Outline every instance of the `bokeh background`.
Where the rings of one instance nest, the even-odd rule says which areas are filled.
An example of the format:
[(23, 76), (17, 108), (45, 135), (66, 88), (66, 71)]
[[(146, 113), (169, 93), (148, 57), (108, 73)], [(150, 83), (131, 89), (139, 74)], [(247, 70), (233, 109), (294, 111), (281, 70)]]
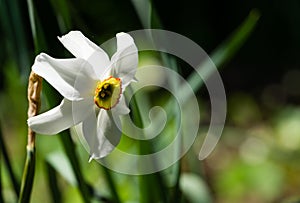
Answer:
[[(300, 202), (300, 179), (299, 175), (300, 165), (300, 50), (300, 2), (296, 0), (284, 1), (275, 0), (271, 1), (245, 1), (229, 0), (224, 2), (203, 0), (169, 1), (142, 1), (92, 0), (88, 1), (78, 0), (71, 1), (67, 0), (24, 1), (18, 0), (0, 0), (0, 105), (1, 133), (3, 140), (0, 163), (1, 174), (1, 194), (7, 202), (15, 202), (17, 198), (16, 192), (20, 183), (26, 155), (27, 107), (26, 93), (28, 75), (35, 56), (38, 52), (43, 51), (54, 57), (65, 57), (70, 55), (59, 42), (56, 37), (66, 33), (71, 30), (80, 30), (93, 41), (100, 44), (114, 36), (116, 32), (137, 30), (145, 28), (143, 14), (137, 5), (152, 5), (152, 23), (147, 28), (161, 28), (181, 34), (196, 42), (209, 54), (214, 52), (243, 22), (253, 9), (261, 16), (249, 36), (234, 55), (219, 67), (220, 74), (223, 80), (227, 96), (228, 106), (227, 120), (222, 137), (212, 154), (202, 162), (196, 158), (209, 120), (209, 98), (204, 87), (197, 92), (203, 119), (200, 125), (199, 138), (178, 165), (181, 167), (178, 189), (175, 184), (166, 184), (166, 193), (173, 197), (174, 202), (217, 202), (221, 203), (242, 202)], [(60, 140), (58, 136), (37, 136), (37, 165), (31, 202), (82, 202), (81, 194)], [(87, 163), (88, 154), (74, 137), (75, 146), (82, 173), (94, 194), (94, 202), (102, 202), (117, 194), (122, 202), (141, 202), (143, 193), (138, 177), (114, 173), (102, 168), (97, 162)], [(29, 13), (28, 1), (33, 3), (36, 21), (37, 37), (33, 39)], [(156, 54), (143, 55), (142, 61), (161, 60)], [(153, 202), (164, 202), (154, 189), (147, 192), (152, 194)], [(191, 74), (192, 68), (182, 67), (181, 74), (186, 77)], [(3, 152), (4, 147), (8, 155), (12, 171), (7, 166)], [(42, 109), (44, 111), (54, 105), (44, 99)], [(113, 179), (115, 191), (111, 190), (111, 181), (108, 177)], [(11, 178), (11, 173), (16, 178), (15, 185)], [(60, 97), (53, 93), (56, 99), (58, 105)], [(34, 46), (36, 39), (40, 47)]]

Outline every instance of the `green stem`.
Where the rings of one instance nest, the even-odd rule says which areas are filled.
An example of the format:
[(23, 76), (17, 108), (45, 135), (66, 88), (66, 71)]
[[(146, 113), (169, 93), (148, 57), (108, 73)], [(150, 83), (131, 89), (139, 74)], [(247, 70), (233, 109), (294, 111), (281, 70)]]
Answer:
[(179, 164), (179, 169), (177, 171), (176, 177), (176, 181), (174, 189), (173, 197), (171, 198), (173, 198), (171, 202), (174, 203), (180, 203), (181, 201), (182, 191), (181, 193), (180, 186), (180, 182), (181, 168)]
[[(25, 203), (29, 202), (32, 190), (34, 180), (35, 168), (36, 159), (35, 158), (35, 132), (28, 128), (28, 132), (27, 153), (24, 170), (23, 169), (23, 174), (20, 191), (20, 194), (18, 202), (21, 203)], [(40, 104), (40, 94), (42, 86), (42, 78), (36, 75), (32, 71), (29, 77), (28, 92), (28, 100), (29, 104), (28, 113), (28, 117), (31, 117), (37, 115), (39, 110)], [(38, 39), (36, 33), (36, 28), (35, 17), (34, 13), (33, 4), (31, 0), (27, 0), (28, 10), (30, 19), (31, 29), (35, 47), (35, 52), (39, 51)]]
[(1, 129), (0, 131), (0, 148), (2, 152), (4, 160), (5, 163), (8, 171), (9, 175), (10, 178), (16, 195), (19, 196), (20, 185), (16, 178), (11, 165), (9, 157), (7, 151), (4, 141)]
[[(154, 198), (155, 195), (149, 193), (153, 193), (154, 189), (152, 186), (153, 182), (152, 175), (141, 175), (139, 176), (140, 190), (141, 190), (140, 195), (140, 202), (143, 203), (148, 203), (155, 202), (153, 198)], [(132, 99), (132, 103), (131, 107), (133, 114), (133, 119), (135, 123), (138, 127), (143, 128), (143, 123), (141, 114), (136, 100), (135, 95), (134, 95)], [(140, 154), (146, 154), (150, 151), (149, 146), (144, 141), (140, 141), (139, 144), (139, 148)]]
[(112, 197), (113, 198), (113, 202), (116, 203), (121, 203), (121, 201), (116, 188), (115, 183), (112, 176), (111, 171), (104, 166), (102, 166), (102, 168), (106, 178), (106, 180), (110, 188)]
[(20, 197), (18, 203), (29, 203), (31, 194), (33, 182), (35, 170), (35, 147), (27, 146), (27, 155), (24, 169), (23, 174), (21, 188)]
[(59, 190), (57, 179), (57, 176), (54, 168), (47, 162), (45, 162), (47, 175), (48, 175), (48, 182), (51, 193), (52, 201), (54, 203), (60, 203), (62, 202), (62, 198), (61, 193)]
[[(27, 143), (27, 155), (21, 184), (19, 200), (19, 203), (26, 203), (30, 201), (31, 192), (32, 190), (35, 171), (35, 132), (28, 128)], [(34, 73), (32, 71), (29, 77), (29, 80), (27, 92), (28, 104), (28, 118), (32, 117), (38, 114), (41, 102), (40, 101), (40, 94), (42, 87), (42, 78)]]
[[(77, 179), (78, 187), (79, 191), (84, 202), (86, 203), (90, 202), (90, 194), (86, 183), (83, 176), (81, 168), (79, 163), (79, 159), (75, 149), (75, 146), (73, 141), (71, 138), (70, 133), (67, 129), (58, 135), (69, 160), (70, 160), (71, 165), (75, 175), (76, 181)], [(44, 83), (43, 86), (44, 92), (46, 96), (48, 102), (50, 106), (55, 106), (57, 103), (59, 98), (57, 92), (52, 89), (47, 83)]]
[(67, 155), (69, 159), (73, 169), (76, 179), (78, 183), (78, 187), (79, 191), (80, 192), (84, 202), (87, 203), (91, 202), (90, 201), (90, 197), (87, 185), (84, 179), (80, 166), (76, 152), (74, 143), (73, 142), (70, 135), (69, 131), (62, 131), (59, 136), (64, 148)]
[[(159, 194), (162, 199), (162, 202), (168, 202), (167, 192), (163, 177), (161, 173), (157, 172), (153, 174), (144, 175), (140, 175), (139, 178), (141, 188), (141, 197), (140, 202), (143, 203), (148, 203), (157, 202), (156, 195), (155, 197), (155, 192)], [(136, 95), (133, 95), (131, 102), (131, 107), (133, 114), (133, 120), (135, 124), (136, 125), (142, 129), (144, 125), (143, 121), (144, 119), (139, 108), (137, 100)], [(153, 153), (153, 145), (150, 140), (146, 141), (141, 140), (139, 143), (140, 143), (139, 148), (140, 154), (148, 154)], [(132, 91), (133, 90), (129, 87), (128, 86), (128, 91)], [(155, 164), (156, 160), (153, 160), (154, 164)]]
[(35, 18), (34, 8), (32, 0), (27, 0), (27, 4), (28, 8), (29, 18), (31, 27), (32, 35), (34, 42), (35, 51), (37, 52), (40, 49), (39, 42), (37, 34), (37, 32)]

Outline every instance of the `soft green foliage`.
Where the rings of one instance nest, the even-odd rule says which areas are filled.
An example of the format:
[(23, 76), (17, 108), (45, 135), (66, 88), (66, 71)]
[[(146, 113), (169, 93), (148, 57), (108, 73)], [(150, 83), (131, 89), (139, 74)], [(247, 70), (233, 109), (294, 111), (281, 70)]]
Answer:
[(183, 193), (186, 197), (191, 203), (208, 203), (212, 202), (208, 189), (205, 182), (203, 181), (201, 177), (195, 174), (189, 173), (184, 173), (181, 175), (180, 182), (180, 187)]
[[(246, 91), (228, 92), (228, 117), (222, 138), (215, 150), (205, 161), (199, 161), (197, 157), (207, 130), (210, 117), (209, 101), (206, 96), (203, 81), (195, 71), (190, 72), (188, 65), (181, 63), (174, 57), (166, 54), (140, 53), (139, 63), (144, 65), (154, 63), (167, 66), (185, 77), (197, 95), (201, 112), (200, 130), (193, 146), (183, 158), (167, 169), (152, 174), (137, 176), (122, 174), (109, 170), (96, 162), (88, 163), (89, 155), (72, 130), (67, 130), (57, 135), (51, 136), (37, 135), (35, 155), (31, 148), (26, 151), (26, 136), (27, 132), (26, 117), (27, 104), (26, 95), (27, 78), (35, 55), (43, 51), (60, 58), (71, 55), (64, 52), (56, 37), (74, 29), (81, 30), (99, 44), (109, 38), (113, 37), (116, 32), (147, 28), (168, 28), (164, 23), (164, 19), (171, 16), (160, 11), (160, 3), (148, 0), (114, 1), (80, 1), (58, 0), (34, 1), (0, 0), (1, 33), (0, 42), (1, 48), (0, 55), (0, 131), (0, 202), (37, 202), (49, 203), (54, 202), (129, 202), (176, 202), (201, 203), (220, 202), (224, 203), (237, 202), (279, 202), (292, 199), (298, 200), (297, 196), (300, 185), (299, 177), (300, 133), (300, 114), (299, 105), (288, 105), (280, 104), (268, 105), (258, 102), (257, 98)], [(147, 141), (137, 141), (124, 135), (117, 148), (135, 154), (146, 154), (163, 149), (173, 140), (181, 117), (172, 97), (167, 91), (157, 88), (150, 88), (138, 92), (130, 102), (132, 120), (140, 128), (149, 124), (148, 111), (154, 105), (164, 106), (170, 118), (161, 136)], [(235, 57), (239, 57), (239, 52), (254, 31), (259, 18), (265, 14), (253, 9), (231, 31), (219, 40), (210, 55), (217, 68), (221, 68)], [(42, 112), (58, 104), (61, 98), (54, 89), (44, 82), (42, 97)], [(199, 67), (207, 78), (213, 73), (207, 62)], [(181, 87), (174, 86), (184, 97), (188, 106), (189, 97)], [(198, 26), (204, 26), (212, 22), (201, 20)], [(202, 27), (191, 28), (191, 36)], [(189, 23), (175, 22), (183, 27)], [(112, 161), (119, 162), (118, 157), (112, 157)], [(263, 98), (270, 96), (266, 90)], [(23, 185), (21, 193), (20, 188), (21, 179)], [(250, 84), (255, 85), (255, 77)], [(175, 153), (180, 153), (180, 145)], [(209, 36), (207, 42), (214, 37)], [(226, 73), (226, 67), (221, 71)], [(154, 74), (153, 77), (162, 77)], [(187, 133), (181, 129), (183, 134)]]

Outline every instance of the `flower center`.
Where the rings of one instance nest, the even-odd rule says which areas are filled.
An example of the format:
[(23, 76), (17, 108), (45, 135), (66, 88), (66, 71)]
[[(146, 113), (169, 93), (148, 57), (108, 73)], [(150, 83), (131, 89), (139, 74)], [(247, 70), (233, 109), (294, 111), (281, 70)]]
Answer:
[(97, 106), (104, 109), (109, 110), (115, 106), (118, 102), (121, 95), (121, 90), (122, 92), (121, 85), (121, 79), (119, 78), (115, 78), (111, 76), (103, 81), (99, 81), (97, 84), (96, 91), (95, 89), (94, 101)]

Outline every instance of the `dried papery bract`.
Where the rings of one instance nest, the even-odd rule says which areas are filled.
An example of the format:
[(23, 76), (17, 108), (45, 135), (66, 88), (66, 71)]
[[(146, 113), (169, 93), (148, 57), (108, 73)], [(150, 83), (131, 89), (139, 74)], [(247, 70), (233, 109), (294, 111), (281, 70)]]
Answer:
[[(25, 165), (24, 167), (22, 180), (20, 192), (19, 203), (26, 203), (30, 201), (30, 197), (32, 189), (35, 170), (35, 133), (32, 129), (28, 128), (28, 136), (27, 151), (27, 155)], [(42, 84), (43, 78), (39, 76), (33, 72), (32, 71), (29, 77), (28, 90), (27, 95), (28, 93), (28, 104), (29, 102), (28, 111), (28, 118), (32, 117), (38, 114), (39, 109), (41, 104), (40, 98), (40, 94), (42, 89)]]
[[(28, 111), (28, 118), (32, 117), (38, 114), (38, 112), (40, 108), (41, 103), (40, 99), (40, 95), (42, 88), (42, 82), (43, 78), (33, 72), (32, 71), (29, 77), (28, 92), (28, 104), (29, 102)], [(35, 144), (35, 132), (30, 129), (32, 128), (28, 128), (28, 142), (27, 147), (29, 148), (33, 148)]]

